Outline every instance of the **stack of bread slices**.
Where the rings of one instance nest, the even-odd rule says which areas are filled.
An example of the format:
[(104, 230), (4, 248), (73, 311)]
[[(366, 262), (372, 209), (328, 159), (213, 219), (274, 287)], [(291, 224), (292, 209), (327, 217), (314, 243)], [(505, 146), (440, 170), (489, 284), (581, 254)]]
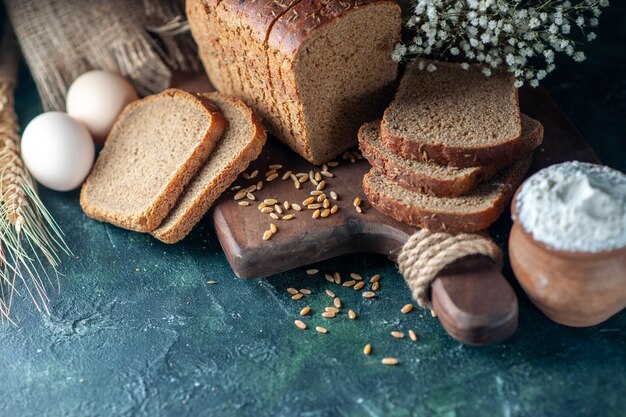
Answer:
[(218, 93), (195, 94), (170, 88), (162, 93), (133, 102), (120, 115), (81, 190), (80, 203), (85, 213), (92, 218), (135, 231), (150, 233), (164, 243), (174, 243), (184, 238), (218, 198), (260, 153), (266, 140), (266, 132), (256, 114), (238, 98)]
[(537, 121), (519, 112), (518, 94), (511, 76), (504, 72), (496, 71), (487, 78), (478, 65), (464, 69), (458, 64), (439, 62), (425, 63), (436, 66), (436, 71), (419, 70), (424, 63), (414, 62), (407, 67), (394, 98), (381, 119), (364, 124), (359, 131), (359, 146), (373, 168), (363, 178), (364, 191), (371, 205), (388, 216), (411, 225), (436, 230), (471, 232), (486, 229), (499, 217), (530, 166), (533, 151), (542, 143), (544, 127)]

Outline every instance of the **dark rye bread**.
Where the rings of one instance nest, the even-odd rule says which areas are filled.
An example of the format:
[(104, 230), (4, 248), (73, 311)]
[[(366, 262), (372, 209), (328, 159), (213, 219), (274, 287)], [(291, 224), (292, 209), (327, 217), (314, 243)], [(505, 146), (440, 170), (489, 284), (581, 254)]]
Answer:
[(221, 137), (226, 127), (226, 121), (218, 109), (211, 104), (206, 98), (176, 89), (169, 89), (159, 94), (136, 101), (127, 106), (119, 117), (81, 190), (80, 204), (86, 214), (95, 219), (140, 232), (149, 232), (155, 229), (167, 215), (188, 183), (205, 161)]
[(447, 231), (474, 232), (486, 229), (496, 221), (505, 208), (517, 187), (521, 182), (531, 163), (532, 155), (526, 155), (492, 179), (480, 185), (466, 196), (450, 198), (444, 197), (434, 197), (421, 193), (407, 190), (386, 177), (374, 167), (363, 178), (363, 190), (370, 204), (380, 212), (397, 220), (413, 226), (426, 228), (435, 231)]
[[(392, 93), (397, 75), (397, 64), (390, 58), (394, 47), (400, 39), (401, 13), (397, 4), (390, 0), (352, 0), (340, 1), (320, 0), (250, 1), (228, 0), (215, 1), (189, 0), (187, 5), (191, 30), (199, 45), (200, 54), (210, 78), (217, 81), (216, 86), (220, 91), (236, 95), (258, 110), (272, 133), (309, 161), (318, 164), (330, 159), (356, 143), (356, 134), (361, 124), (381, 113)], [(219, 68), (228, 68), (229, 80), (217, 73)]]
[[(399, 156), (385, 148), (380, 137), (380, 120), (363, 124), (359, 132), (359, 145), (364, 157), (368, 160), (370, 164), (396, 183), (407, 189), (438, 197), (457, 197), (467, 194), (480, 183), (491, 178), (505, 166), (499, 165), (461, 168), (442, 165), (432, 162), (426, 162), (409, 159)], [(524, 146), (522, 154), (529, 153), (541, 144), (543, 137), (543, 126), (536, 120), (522, 114), (522, 139)]]
[(459, 64), (432, 62), (438, 69), (434, 71), (420, 70), (417, 61), (407, 66), (393, 101), (385, 111), (381, 127), (381, 134), (388, 149), (407, 158), (435, 162), (446, 165), (465, 167), (512, 163), (520, 154), (523, 144), (521, 138), (521, 123), (517, 90), (512, 75), (495, 69), (490, 77), (484, 76), (479, 65), (473, 65), (466, 71)]
[(390, 100), (394, 91), (397, 77), (397, 65), (390, 57), (396, 44), (400, 41), (401, 10), (394, 1), (353, 0), (345, 1), (321, 0), (302, 0), (276, 21), (268, 39), (270, 55), (270, 69), (274, 68), (273, 73), (282, 84), (273, 90), (277, 102), (283, 104), (281, 113), (289, 116), (290, 134), (284, 140), (294, 149), (304, 142), (303, 156), (312, 163), (317, 164), (327, 161), (356, 144), (357, 133), (361, 124), (378, 116)]
[(203, 95), (220, 109), (228, 122), (228, 127), (222, 138), (202, 168), (198, 171), (161, 225), (152, 232), (153, 236), (166, 243), (175, 243), (184, 238), (200, 220), (217, 199), (261, 152), (266, 140), (266, 132), (258, 116), (239, 99), (219, 93), (208, 93)]

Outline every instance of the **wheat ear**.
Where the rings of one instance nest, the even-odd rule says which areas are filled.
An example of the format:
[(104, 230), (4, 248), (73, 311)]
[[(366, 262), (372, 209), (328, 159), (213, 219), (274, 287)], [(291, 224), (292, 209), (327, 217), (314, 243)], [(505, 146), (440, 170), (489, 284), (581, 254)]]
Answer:
[[(57, 268), (60, 262), (59, 253), (71, 253), (63, 239), (61, 230), (39, 199), (34, 181), (26, 169), (21, 158), (19, 128), (14, 107), (14, 88), (16, 80), (18, 58), (17, 49), (11, 30), (7, 28), (2, 40), (0, 68), (0, 315), (3, 319), (12, 322), (10, 314), (14, 294), (18, 292), (18, 286), (28, 293), (37, 309), (49, 313), (47, 289), (51, 284), (59, 288)], [(50, 275), (54, 276), (54, 285)]]

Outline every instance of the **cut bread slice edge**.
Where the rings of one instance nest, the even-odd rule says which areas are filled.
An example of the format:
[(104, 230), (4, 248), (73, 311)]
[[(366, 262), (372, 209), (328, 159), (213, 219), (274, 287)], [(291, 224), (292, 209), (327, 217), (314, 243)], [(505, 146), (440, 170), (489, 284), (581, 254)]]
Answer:
[[(182, 240), (201, 219), (219, 197), (236, 179), (261, 152), (266, 140), (266, 132), (260, 119), (254, 111), (240, 100), (234, 97), (219, 93), (207, 93), (203, 95), (212, 103), (221, 110), (228, 121), (229, 125), (220, 142), (204, 165), (197, 173), (188, 185), (169, 214), (160, 226), (150, 233), (156, 238), (165, 243), (172, 244)], [(244, 134), (240, 131), (245, 128)]]
[[(221, 112), (205, 98), (179, 89), (168, 89), (161, 93), (138, 100), (128, 105), (120, 115), (81, 190), (80, 203), (83, 210), (88, 216), (96, 220), (110, 223), (123, 228), (140, 232), (149, 232), (155, 229), (167, 215), (187, 184), (206, 160), (226, 129), (227, 123)], [(159, 100), (185, 100), (198, 110), (206, 121), (206, 128), (200, 128), (199, 135), (195, 142), (185, 147), (186, 155), (179, 165), (171, 169), (156, 190), (148, 190), (146, 200), (141, 207), (128, 207), (128, 201), (137, 201), (137, 195), (133, 195), (133, 190), (146, 186), (140, 181), (135, 181), (132, 185), (125, 181), (121, 183), (112, 178), (122, 172), (142, 172), (136, 167), (128, 167), (129, 163), (138, 162), (132, 158), (141, 157), (140, 162), (148, 162), (149, 158), (143, 144), (136, 143), (132, 145), (135, 155), (120, 155), (117, 149), (125, 141), (130, 142), (122, 134), (127, 117), (139, 117), (134, 113), (141, 110), (141, 106), (155, 105)], [(119, 204), (110, 202), (120, 196), (122, 192)], [(154, 145), (145, 143), (146, 148)]]
[[(518, 90), (514, 86), (514, 78), (500, 70), (496, 70), (490, 79), (482, 74), (480, 65), (470, 65), (469, 70), (464, 70), (457, 64), (432, 61), (439, 68), (433, 72), (418, 70), (418, 61), (408, 65), (403, 76), (393, 101), (385, 111), (381, 125), (381, 136), (388, 149), (406, 158), (419, 160), (457, 167), (470, 167), (509, 164), (513, 163), (523, 150)], [(510, 128), (502, 131), (498, 137), (490, 139), (490, 143), (469, 143), (460, 136), (455, 136), (452, 131), (458, 130), (459, 120), (465, 120), (465, 115), (469, 113), (484, 120), (486, 111), (476, 112), (475, 107), (466, 102), (478, 86), (484, 85), (481, 91), (487, 91), (486, 83), (495, 83), (496, 74), (506, 80), (507, 90), (493, 96), (504, 100), (500, 107), (489, 112), (490, 116), (500, 119), (503, 124), (509, 119), (516, 125), (515, 129)], [(445, 102), (451, 107), (445, 110), (451, 115), (449, 130), (444, 126), (442, 132), (436, 132), (441, 126), (431, 126), (433, 120), (425, 114), (432, 110), (431, 105), (438, 106)], [(410, 107), (410, 118), (417, 117), (415, 133), (401, 132), (392, 126), (401, 126), (405, 117), (401, 115), (403, 107)], [(413, 83), (421, 82), (426, 86), (433, 85), (438, 79), (445, 90), (439, 93), (432, 88), (414, 88)], [(462, 93), (449, 88), (453, 84), (459, 88), (459, 80), (464, 76), (473, 76), (473, 82), (465, 82)], [(441, 138), (441, 140), (433, 140), (433, 129)], [(486, 126), (488, 123), (480, 123), (474, 126)], [(484, 100), (485, 104), (496, 100)], [(446, 113), (442, 109), (438, 109), (440, 114)], [(455, 140), (442, 140), (446, 137)], [(449, 79), (437, 78), (449, 76)], [(511, 113), (506, 118), (504, 113)]]
[[(359, 131), (359, 145), (364, 157), (377, 169), (387, 177), (406, 189), (438, 197), (457, 197), (467, 194), (480, 183), (488, 180), (504, 168), (503, 164), (475, 167), (462, 168), (443, 165), (432, 162), (417, 161), (400, 156), (387, 149), (380, 136), (380, 119), (375, 121), (364, 124)], [(522, 139), (523, 145), (522, 154), (529, 153), (541, 144), (543, 137), (543, 127), (540, 122), (522, 113)]]
[(466, 196), (450, 198), (430, 196), (422, 193), (407, 190), (386, 177), (374, 167), (363, 178), (363, 190), (370, 204), (378, 211), (398, 221), (417, 227), (421, 227), (436, 231), (476, 232), (486, 229), (497, 220), (506, 207), (514, 192), (521, 182), (532, 161), (532, 155), (527, 155), (489, 181), (482, 184)]

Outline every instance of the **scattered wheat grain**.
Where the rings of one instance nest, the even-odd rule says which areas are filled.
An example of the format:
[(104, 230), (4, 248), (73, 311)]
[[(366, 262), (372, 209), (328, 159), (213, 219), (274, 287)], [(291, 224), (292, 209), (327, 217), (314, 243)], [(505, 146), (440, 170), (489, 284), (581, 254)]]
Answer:
[(393, 331), (390, 333), (392, 337), (397, 338), (399, 339), (404, 338), (404, 333), (399, 331)]
[(407, 304), (402, 307), (401, 311), (403, 314), (407, 314), (411, 312), (412, 311), (414, 306), (411, 304)]
[(348, 311), (348, 315), (349, 319), (354, 320), (357, 318), (357, 314), (352, 310), (351, 309)]
[(365, 291), (367, 292), (363, 292), (362, 295), (364, 298), (368, 298), (369, 299), (377, 297), (375, 293), (370, 291)]
[(311, 308), (309, 306), (305, 306), (305, 307), (301, 309), (299, 314), (302, 316), (306, 316), (307, 315), (311, 312)]
[(329, 333), (327, 332), (329, 331), (325, 328), (321, 326), (316, 326), (315, 329), (318, 333), (323, 334)]
[(296, 327), (302, 330), (308, 329), (307, 328), (307, 326), (304, 322), (300, 320), (295, 320), (294, 322)]

